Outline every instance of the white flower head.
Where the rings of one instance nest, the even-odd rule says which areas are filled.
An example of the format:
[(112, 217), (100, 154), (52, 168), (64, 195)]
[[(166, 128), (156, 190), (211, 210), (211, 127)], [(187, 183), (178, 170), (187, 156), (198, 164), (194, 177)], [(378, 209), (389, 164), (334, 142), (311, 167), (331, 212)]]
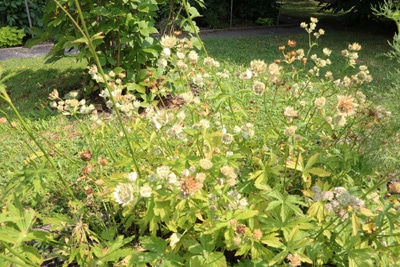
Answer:
[(113, 195), (116, 202), (123, 205), (124, 206), (128, 204), (134, 200), (133, 187), (131, 184), (119, 184), (116, 188)]
[(137, 176), (138, 176), (136, 171), (132, 172), (131, 172), (127, 174), (127, 177), (129, 181), (134, 182), (137, 180)]
[(141, 197), (146, 198), (147, 198), (151, 197), (152, 193), (152, 189), (148, 184), (144, 184), (146, 185), (141, 186), (139, 192)]

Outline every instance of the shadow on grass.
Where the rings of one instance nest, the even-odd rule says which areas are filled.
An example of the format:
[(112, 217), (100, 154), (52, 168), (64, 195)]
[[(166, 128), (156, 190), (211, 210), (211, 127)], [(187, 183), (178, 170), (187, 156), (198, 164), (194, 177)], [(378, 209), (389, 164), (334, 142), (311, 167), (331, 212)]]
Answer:
[[(71, 67), (61, 70), (56, 68), (50, 67), (34, 69), (21, 67), (21, 69), (16, 70), (16, 74), (5, 82), (7, 91), (11, 99), (16, 107), (23, 116), (32, 119), (39, 119), (54, 115), (58, 113), (50, 108), (48, 97), (49, 93), (56, 88), (61, 96), (72, 90), (81, 88), (83, 87), (86, 75), (84, 72), (84, 67), (77, 67)], [(10, 118), (16, 117), (14, 113), (5, 101), (0, 101), (0, 110), (5, 111)], [(12, 73), (9, 69), (5, 74), (6, 75)]]

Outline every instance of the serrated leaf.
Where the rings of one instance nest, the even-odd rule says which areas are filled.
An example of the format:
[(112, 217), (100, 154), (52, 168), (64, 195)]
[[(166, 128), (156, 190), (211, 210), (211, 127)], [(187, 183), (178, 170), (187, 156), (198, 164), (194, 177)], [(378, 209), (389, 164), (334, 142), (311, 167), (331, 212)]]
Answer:
[(243, 220), (251, 218), (257, 215), (260, 212), (257, 210), (236, 210), (234, 214), (234, 218), (238, 220)]
[(315, 203), (314, 203), (309, 207), (308, 212), (307, 212), (309, 216), (318, 218), (317, 219), (319, 223), (320, 222), (324, 221), (325, 208), (325, 204), (321, 202), (317, 202)]
[(154, 237), (144, 236), (139, 239), (141, 244), (143, 248), (152, 252), (160, 253), (160, 254), (164, 252), (166, 250), (167, 246), (167, 242), (163, 239), (158, 237)]
[(316, 167), (317, 168), (312, 168), (307, 171), (310, 173), (316, 175), (319, 177), (327, 177), (331, 175), (332, 174), (328, 171), (327, 171), (324, 169)]

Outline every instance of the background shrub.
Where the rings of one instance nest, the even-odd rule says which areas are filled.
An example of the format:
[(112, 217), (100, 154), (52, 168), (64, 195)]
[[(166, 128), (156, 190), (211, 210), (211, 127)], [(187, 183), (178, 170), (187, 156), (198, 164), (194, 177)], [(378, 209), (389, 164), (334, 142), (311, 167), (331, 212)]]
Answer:
[[(16, 26), (25, 29), (26, 32), (29, 27), (29, 23), (27, 14), (24, 0), (0, 0), (0, 26)], [(40, 20), (43, 14), (43, 9), (46, 3), (46, 0), (29, 0), (29, 9), (33, 27), (34, 26), (41, 27), (42, 25)]]
[[(260, 18), (272, 18), (276, 20), (279, 8), (276, 0), (245, 0), (243, 1), (235, 1), (233, 4), (233, 8), (232, 12), (233, 18), (234, 25), (240, 21), (255, 22)], [(229, 26), (230, 20), (231, 0), (224, 0), (220, 1), (216, 0), (211, 0), (205, 2), (206, 8), (202, 11), (203, 17), (198, 20), (199, 24), (211, 28), (221, 28)]]
[(22, 44), (22, 41), (25, 35), (24, 30), (22, 29), (17, 29), (17, 27), (11, 27), (8, 26), (0, 28), (0, 48), (16, 46)]

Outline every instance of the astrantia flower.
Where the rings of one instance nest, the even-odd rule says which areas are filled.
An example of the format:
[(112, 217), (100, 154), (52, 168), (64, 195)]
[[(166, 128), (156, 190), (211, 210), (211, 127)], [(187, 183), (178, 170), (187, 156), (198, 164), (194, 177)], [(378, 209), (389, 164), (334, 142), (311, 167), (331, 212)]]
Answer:
[(330, 56), (332, 52), (333, 51), (327, 48), (323, 48), (323, 54), (327, 56)]
[(273, 82), (275, 82), (280, 75), (280, 66), (278, 64), (274, 63), (273, 63), (269, 65), (268, 70), (268, 71), (270, 75), (270, 80)]
[(243, 80), (250, 80), (252, 77), (252, 72), (250, 70), (246, 70), (245, 72), (240, 73), (239, 78)]
[(161, 42), (160, 40), (161, 45), (165, 48), (174, 48), (177, 42), (177, 38), (174, 36), (170, 36), (166, 35), (161, 37)]
[(208, 159), (207, 158), (203, 158), (202, 160), (201, 158), (199, 164), (202, 169), (207, 170), (211, 169), (213, 167), (213, 163)]
[(296, 254), (292, 255), (293, 254), (288, 254), (286, 258), (289, 260), (289, 266), (292, 267), (301, 266), (301, 259), (300, 255)]
[(137, 172), (133, 171), (135, 172), (131, 172), (127, 174), (127, 179), (132, 182), (135, 182), (137, 179)]
[(297, 130), (297, 126), (292, 125), (292, 126), (287, 127), (284, 132), (285, 135), (288, 136), (292, 136), (294, 135), (296, 130)]
[(166, 60), (162, 58), (160, 58), (157, 62), (157, 66), (162, 67), (166, 67), (168, 64), (167, 60)]
[(59, 100), (59, 95), (57, 90), (55, 89), (49, 94), (48, 98), (51, 100), (56, 101), (54, 100)]
[(254, 94), (259, 95), (263, 95), (265, 88), (265, 84), (261, 82), (258, 81), (254, 81), (253, 84), (253, 90)]
[(362, 49), (360, 48), (362, 48), (360, 44), (355, 42), (355, 43), (350, 44), (348, 47), (348, 49), (354, 51), (358, 51)]
[(326, 98), (324, 97), (320, 97), (315, 99), (314, 104), (318, 109), (322, 110), (324, 107), (326, 102)]
[(293, 118), (298, 118), (299, 116), (297, 111), (292, 107), (288, 106), (289, 107), (286, 107), (283, 113), (284, 116), (286, 116), (288, 121), (291, 122)]
[(253, 230), (253, 237), (258, 240), (260, 240), (262, 238), (263, 234), (261, 230), (262, 229), (257, 228)]
[(192, 51), (194, 50), (190, 51), (188, 56), (191, 61), (193, 61), (197, 62), (198, 58), (198, 54), (194, 51)]
[(147, 184), (146, 184), (141, 187), (140, 188), (139, 192), (141, 197), (146, 198), (147, 198), (151, 197), (152, 193), (152, 188)]
[(203, 185), (198, 181), (192, 177), (184, 177), (180, 183), (180, 190), (182, 197), (187, 197), (193, 194), (202, 188)]
[(338, 97), (338, 101), (337, 108), (340, 114), (346, 115), (350, 115), (354, 113), (355, 111), (356, 104), (354, 102), (353, 97), (349, 96), (339, 95)]
[(163, 179), (167, 179), (167, 178), (170, 173), (170, 168), (168, 166), (162, 165), (158, 167), (157, 168), (156, 173), (158, 177)]
[(163, 48), (161, 55), (164, 57), (169, 57), (171, 55), (171, 51), (170, 48), (164, 47), (166, 48)]
[(232, 143), (234, 139), (232, 134), (227, 133), (223, 133), (222, 136), (222, 143), (227, 144), (228, 144)]
[(116, 202), (123, 205), (124, 206), (128, 204), (133, 201), (134, 197), (133, 186), (130, 184), (119, 184), (116, 188), (113, 195)]
[(264, 61), (260, 60), (254, 60), (250, 62), (250, 68), (251, 70), (255, 75), (256, 76), (265, 72), (267, 68), (267, 64)]
[(230, 165), (226, 165), (222, 167), (221, 166), (220, 170), (223, 175), (229, 178), (233, 178), (236, 179), (237, 177), (237, 175), (233, 167), (229, 166)]
[(243, 126), (242, 126), (241, 130), (243, 138), (247, 139), (253, 137), (255, 135), (254, 126), (252, 123), (247, 123)]

